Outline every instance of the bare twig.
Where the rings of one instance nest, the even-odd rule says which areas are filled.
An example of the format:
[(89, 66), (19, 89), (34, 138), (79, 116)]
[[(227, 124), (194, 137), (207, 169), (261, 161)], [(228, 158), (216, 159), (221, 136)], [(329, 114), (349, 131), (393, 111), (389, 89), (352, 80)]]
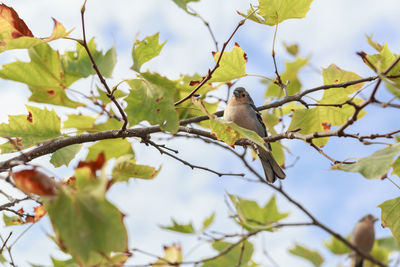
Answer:
[(218, 44), (218, 43), (212, 30), (208, 22), (198, 13), (192, 8), (190, 7), (187, 8), (197, 17), (202, 21), (207, 28), (210, 35), (215, 45), (217, 53), (219, 51)]
[(86, 38), (85, 25), (84, 15), (85, 13), (85, 7), (87, 0), (85, 0), (83, 5), (81, 9), (81, 20), (83, 36), (83, 40), (79, 40), (78, 42), (83, 46), (87, 53), (92, 64), (92, 66), (101, 82), (105, 88), (106, 89), (108, 98), (114, 103), (121, 115), (124, 122), (122, 127), (121, 130), (125, 132), (128, 122), (127, 117), (123, 109), (120, 104), (116, 99), (113, 94), (113, 92), (108, 85), (100, 71), (95, 61), (87, 44)]
[(205, 83), (211, 79), (213, 74), (220, 65), (219, 64), (227, 46), (240, 27), (245, 23), (246, 19), (242, 19), (238, 24), (228, 39), (223, 45), (220, 53), (216, 63), (213, 69), (209, 70), (208, 73), (201, 81), (196, 87), (196, 88), (192, 90), (189, 94), (174, 104), (176, 106), (184, 102), (192, 97)]
[(221, 173), (211, 169), (205, 167), (192, 164), (172, 154), (165, 150), (165, 148), (161, 145), (159, 145), (150, 140), (146, 139), (142, 141), (145, 142), (143, 143), (149, 144), (157, 149), (160, 153), (161, 154), (165, 154), (174, 159), (177, 160), (185, 165), (189, 166), (191, 169), (195, 169), (195, 168), (207, 171), (215, 174), (219, 176), (219, 177), (224, 176), (242, 176), (243, 178), (244, 174), (242, 173), (238, 174), (232, 173)]

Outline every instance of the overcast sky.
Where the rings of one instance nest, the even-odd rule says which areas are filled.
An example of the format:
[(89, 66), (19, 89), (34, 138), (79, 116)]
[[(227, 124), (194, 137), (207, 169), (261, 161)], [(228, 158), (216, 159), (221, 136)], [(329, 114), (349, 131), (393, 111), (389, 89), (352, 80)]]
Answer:
[[(107, 197), (126, 214), (125, 222), (130, 236), (130, 247), (136, 247), (162, 256), (162, 246), (178, 242), (182, 244), (185, 260), (196, 259), (201, 256), (214, 254), (206, 244), (187, 255), (189, 251), (198, 244), (198, 240), (162, 230), (157, 226), (169, 224), (171, 216), (181, 222), (192, 221), (198, 225), (215, 210), (217, 216), (212, 228), (217, 231), (236, 232), (241, 231), (228, 218), (229, 214), (225, 202), (226, 192), (256, 200), (262, 205), (275, 193), (267, 188), (230, 177), (221, 178), (200, 170), (192, 170), (180, 163), (159, 155), (158, 151), (135, 142), (133, 146), (139, 163), (162, 167), (161, 173), (152, 181), (131, 180), (114, 186)], [(178, 78), (180, 74), (205, 73), (213, 64), (211, 53), (215, 48), (207, 29), (200, 20), (187, 14), (169, 0), (127, 1), (88, 0), (86, 20), (87, 37), (95, 37), (98, 47), (104, 50), (116, 45), (118, 60), (110, 85), (135, 75), (129, 68), (132, 64), (131, 53), (132, 43), (138, 33), (140, 39), (160, 31), (160, 41), (167, 41), (160, 56), (145, 64), (142, 68), (158, 72), (172, 79)], [(373, 34), (375, 40), (381, 43), (388, 42), (392, 51), (399, 54), (400, 38), (398, 32), (400, 5), (397, 0), (385, 0), (381, 1), (315, 0), (305, 19), (284, 21), (279, 27), (276, 47), (279, 70), (284, 68), (284, 60), (291, 59), (284, 51), (282, 42), (299, 44), (301, 57), (311, 55), (312, 68), (306, 68), (301, 77), (305, 89), (322, 84), (321, 70), (333, 63), (346, 70), (352, 70), (363, 76), (370, 76), (371, 72), (356, 55), (357, 51), (374, 52), (366, 41), (364, 34)], [(376, 207), (385, 200), (398, 196), (398, 190), (387, 181), (375, 181), (367, 180), (357, 174), (331, 171), (329, 161), (307, 145), (300, 141), (284, 141), (293, 155), (286, 154), (289, 165), (298, 155), (299, 160), (294, 167), (286, 170), (287, 177), (283, 184), (286, 191), (331, 228), (344, 235), (349, 234), (357, 221), (368, 212), (380, 218), (380, 210)], [(255, 260), (263, 266), (272, 266), (262, 252), (264, 248), (280, 266), (310, 266), (308, 263), (287, 253), (287, 249), (293, 247), (296, 242), (320, 251), (327, 261), (324, 266), (336, 266), (338, 262), (320, 243), (330, 237), (317, 228), (287, 228), (272, 234), (264, 234), (252, 239), (256, 245)], [(69, 29), (75, 28), (71, 36), (80, 38), (80, 9), (83, 1), (72, 0), (68, 1), (45, 0), (27, 1), (2, 0), (4, 3), (14, 8), (36, 36), (48, 36), (52, 29), (52, 16)], [(274, 77), (271, 56), (273, 28), (248, 21), (236, 34), (228, 50), (234, 42), (238, 42), (248, 55), (247, 73)], [(51, 232), (48, 219), (44, 218), (23, 235), (13, 249), (14, 260), (20, 266), (26, 266), (30, 263), (49, 264), (51, 256), (61, 259), (65, 257), (46, 235)], [(227, 39), (241, 18), (235, 11), (245, 11), (253, 1), (233, 0), (202, 0), (190, 5), (209, 22), (220, 45)], [(244, 172), (245, 168), (234, 158), (219, 148), (183, 139), (178, 139), (169, 143), (169, 147), (179, 149), (181, 157), (190, 162), (220, 171)], [(26, 86), (12, 82), (0, 80), (0, 122), (6, 122), (9, 115), (26, 113), (25, 105), (30, 94)], [(376, 113), (376, 109), (370, 108), (366, 117), (351, 128), (351, 132), (371, 133), (386, 132), (398, 129), (398, 110), (383, 109)], [(353, 141), (332, 139), (324, 149), (328, 153), (338, 159), (369, 155), (380, 147), (375, 145), (367, 147)], [(247, 87), (257, 105), (262, 105), (265, 100), (262, 96), (266, 87), (260, 83), (258, 78), (249, 77), (240, 80), (236, 85)], [(307, 219), (284, 199), (277, 195), (280, 210), (292, 212), (288, 220), (295, 223)], [(26, 60), (26, 51), (8, 51), (0, 55), (0, 64), (11, 62), (17, 58)], [(62, 51), (75, 47), (74, 42), (62, 40), (52, 43), (53, 47)], [(65, 167), (54, 169), (47, 165), (60, 179), (71, 174), (71, 170)], [(12, 230), (17, 234), (24, 230), (25, 226), (1, 228), (0, 234), (4, 237)], [(148, 263), (150, 258), (138, 254), (128, 262), (133, 264)], [(73, 89), (86, 90), (91, 87), (90, 80), (72, 85)], [(388, 236), (391, 232), (377, 224), (377, 237)], [(41, 164), (47, 164), (49, 157), (44, 157), (34, 162)], [(253, 165), (261, 171), (260, 163), (255, 161)], [(226, 95), (222, 88), (220, 95)], [(382, 93), (383, 99), (389, 95)]]

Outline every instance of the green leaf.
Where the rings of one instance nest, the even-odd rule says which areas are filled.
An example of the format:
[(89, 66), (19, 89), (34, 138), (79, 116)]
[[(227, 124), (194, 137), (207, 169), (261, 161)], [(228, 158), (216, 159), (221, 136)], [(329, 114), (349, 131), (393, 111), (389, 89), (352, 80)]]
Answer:
[[(101, 100), (103, 104), (107, 104), (111, 102), (111, 99), (107, 96), (107, 92), (99, 88), (96, 89), (98, 89), (99, 97), (98, 95), (97, 99)], [(114, 91), (113, 95), (116, 99), (126, 97), (127, 95), (126, 93), (118, 89)]]
[(31, 61), (29, 62), (24, 62), (18, 61), (3, 65), (0, 71), (0, 78), (25, 83), (29, 88), (32, 94), (28, 100), (35, 102), (52, 104), (75, 108), (83, 104), (70, 100), (67, 96), (65, 92), (70, 85), (79, 78), (64, 71), (58, 52), (52, 49), (47, 43), (42, 43), (44, 44), (36, 45), (28, 50)]
[[(304, 109), (306, 108), (295, 110), (291, 123), (288, 130), (301, 129), (298, 133), (306, 134), (310, 134), (316, 132), (324, 132), (330, 129), (325, 127), (330, 125), (337, 126), (341, 125), (347, 121), (350, 116), (352, 116), (355, 110), (353, 106), (349, 105), (345, 105), (341, 108), (325, 106), (321, 106), (314, 108), (308, 109)], [(313, 139), (313, 143), (319, 146), (324, 146), (328, 142), (329, 138), (324, 138)], [(352, 100), (354, 103), (359, 104), (364, 100), (356, 98)], [(358, 118), (360, 118), (366, 113), (362, 111), (358, 114)]]
[(63, 129), (75, 128), (79, 131), (85, 131), (93, 128), (93, 125), (96, 119), (95, 117), (79, 114), (69, 114), (67, 120), (63, 122)]
[(117, 158), (124, 155), (129, 154), (134, 154), (131, 143), (126, 139), (106, 139), (97, 142), (93, 145), (89, 147), (89, 151), (87, 156), (86, 159), (88, 161), (95, 160), (100, 153), (103, 152), (106, 158), (106, 161), (112, 158)]
[(164, 229), (173, 231), (186, 234), (192, 234), (196, 233), (192, 223), (184, 224), (179, 223), (175, 220), (172, 217), (172, 225), (170, 226), (162, 226), (160, 225), (161, 228)]
[[(100, 263), (111, 257), (111, 252), (124, 252), (128, 250), (127, 236), (127, 232), (123, 222), (123, 214), (112, 204), (105, 197), (105, 186), (103, 182), (94, 187), (87, 187), (85, 191), (81, 188), (77, 188), (80, 190), (72, 190), (66, 186), (62, 187), (54, 198), (44, 199), (45, 205), (49, 215), (56, 236), (56, 240), (60, 247), (68, 253), (72, 255), (75, 261), (84, 266), (95, 265)], [(88, 179), (97, 183), (95, 179), (88, 177)]]
[(215, 212), (213, 212), (210, 216), (203, 221), (203, 225), (201, 231), (203, 231), (207, 229), (213, 222), (215, 218)]
[(191, 2), (198, 2), (201, 0), (173, 0), (174, 3), (181, 8), (187, 12), (188, 14), (195, 15), (195, 14), (189, 11), (187, 7), (187, 4)]
[(76, 155), (80, 150), (83, 146), (80, 144), (75, 144), (60, 149), (53, 153), (51, 157), (50, 161), (55, 167), (59, 167), (63, 165), (68, 166), (71, 161)]
[[(285, 20), (295, 18), (304, 18), (309, 10), (311, 4), (313, 0), (258, 0), (259, 4), (258, 9), (254, 9), (252, 5), (248, 11), (248, 15), (252, 14), (256, 10), (257, 10), (255, 14), (252, 15), (248, 18), (258, 23), (264, 24), (272, 26), (280, 23)], [(247, 15), (240, 13), (239, 14), (246, 17)]]
[(323, 244), (333, 253), (337, 255), (349, 254), (350, 252), (350, 248), (345, 244), (341, 241), (336, 238), (337, 237), (332, 236), (331, 240), (327, 241), (324, 241)]
[(373, 40), (373, 36), (372, 34), (370, 35), (365, 34), (365, 38), (366, 37), (369, 44), (369, 45), (379, 52), (383, 49), (383, 46), (378, 43), (374, 41)]
[(400, 177), (400, 157), (399, 157), (393, 162), (392, 167), (393, 165), (393, 174), (398, 175), (396, 176)]
[(60, 260), (53, 258), (51, 258), (53, 266), (54, 267), (78, 267), (79, 265), (72, 259), (64, 260)]
[(332, 168), (350, 172), (358, 172), (366, 178), (371, 179), (380, 179), (383, 175), (387, 173), (392, 166), (394, 156), (400, 153), (400, 142), (395, 144), (387, 147), (377, 151), (371, 155), (360, 159), (354, 164), (348, 164), (336, 165)]
[[(376, 69), (379, 73), (384, 72), (395, 62), (399, 55), (392, 53), (389, 48), (387, 44), (384, 44), (378, 54), (367, 55), (367, 59)], [(400, 78), (386, 78), (384, 80), (387, 88), (389, 92), (393, 93), (395, 96), (399, 97), (400, 83)], [(386, 75), (388, 76), (392, 75), (394, 76), (398, 76), (400, 69), (400, 64), (396, 64)], [(371, 68), (368, 62), (364, 62)]]
[[(228, 51), (224, 52), (220, 61), (219, 66), (215, 71), (212, 76), (209, 82), (228, 82), (235, 79), (242, 77), (246, 75), (246, 71), (245, 69), (247, 61), (247, 56), (242, 48), (236, 43), (233, 48), (232, 51)], [(213, 54), (215, 63), (217, 62), (221, 52), (217, 52)]]
[(131, 69), (136, 71), (139, 72), (142, 65), (146, 62), (159, 55), (162, 49), (166, 42), (162, 43), (159, 43), (159, 33), (147, 37), (143, 40), (140, 41), (136, 39), (132, 49), (132, 53), (133, 65)]
[(376, 241), (379, 247), (384, 248), (388, 250), (395, 251), (400, 251), (400, 245), (393, 237), (389, 236), (389, 237), (377, 239)]
[(20, 217), (16, 216), (9, 216), (4, 213), (3, 214), (3, 221), (6, 227), (7, 226), (20, 225), (22, 221)]
[(174, 133), (178, 130), (179, 125), (178, 120), (178, 115), (175, 110), (173, 98), (174, 92), (174, 83), (163, 77), (149, 73), (142, 73), (141, 78), (134, 79), (127, 82), (131, 88), (131, 90), (127, 98), (125, 99), (127, 103), (127, 108), (125, 109), (130, 125), (133, 126), (142, 121), (146, 120), (154, 125), (160, 124), (161, 129)]
[[(375, 242), (371, 252), (371, 256), (380, 261), (383, 263), (388, 264), (389, 262), (389, 255), (391, 251), (385, 248), (379, 246), (377, 242)], [(376, 266), (376, 265), (368, 261), (365, 261), (367, 262), (363, 265), (366, 267), (372, 267)]]
[(135, 160), (133, 155), (124, 155), (118, 158), (115, 163), (112, 174), (113, 181), (119, 182), (123, 181), (127, 182), (131, 178), (152, 179), (156, 177), (161, 169), (161, 167), (158, 169), (149, 166), (136, 164), (136, 160)]
[(381, 218), (382, 226), (385, 227), (389, 227), (394, 237), (399, 244), (400, 242), (400, 197), (394, 199), (388, 200), (378, 206), (382, 210), (381, 214)]
[(28, 111), (28, 115), (17, 115), (9, 116), (9, 123), (0, 123), (0, 137), (7, 138), (18, 138), (17, 147), (13, 149), (15, 151), (26, 148), (46, 140), (58, 137), (61, 134), (60, 129), (60, 121), (55, 111), (49, 111), (46, 107), (43, 109), (31, 106), (26, 106)]
[(245, 138), (250, 140), (262, 147), (264, 147), (264, 141), (256, 132), (243, 128), (232, 122), (229, 122), (223, 119), (217, 118), (216, 119), (210, 118), (209, 122), (212, 133), (216, 135), (218, 139), (223, 141), (231, 146), (235, 144), (236, 141), (242, 138)]
[(288, 53), (293, 56), (297, 56), (299, 49), (299, 48), (298, 44), (290, 44), (290, 45), (285, 43), (284, 41), (283, 44), (283, 45)]
[[(327, 90), (325, 90), (322, 99), (317, 103), (322, 104), (341, 104), (349, 100), (349, 95), (359, 90), (363, 87), (364, 83), (360, 83), (346, 87), (334, 88)], [(322, 73), (324, 81), (324, 85), (337, 84), (355, 80), (361, 79), (362, 77), (355, 73), (350, 71), (346, 71), (341, 69), (333, 64), (327, 68), (323, 69), (323, 73)]]
[[(309, 58), (305, 58), (297, 57), (294, 61), (290, 62), (285, 62), (285, 71), (280, 74), (283, 84), (286, 84), (289, 80), (289, 83), (287, 87), (287, 91), (288, 95), (294, 95), (300, 91), (302, 85), (298, 77), (298, 73), (303, 67), (307, 65)], [(265, 95), (267, 96), (280, 97), (284, 96), (284, 92), (280, 89), (282, 88), (274, 83), (270, 83), (268, 87)]]
[(275, 196), (271, 197), (264, 207), (260, 207), (256, 201), (244, 199), (234, 195), (229, 194), (230, 199), (234, 206), (238, 216), (239, 220), (239, 224), (243, 225), (246, 229), (250, 230), (259, 229), (265, 229), (269, 231), (274, 231), (272, 224), (277, 222), (287, 217), (290, 213), (279, 213), (278, 209)]
[(312, 250), (298, 244), (296, 244), (294, 248), (290, 249), (289, 250), (290, 253), (297, 256), (302, 258), (310, 262), (315, 266), (318, 267), (322, 265), (324, 261), (323, 257), (322, 257), (318, 251)]
[[(95, 75), (96, 72), (90, 59), (86, 51), (83, 46), (78, 43), (75, 51), (67, 51), (62, 58), (62, 62), (67, 72), (77, 76), (86, 78), (91, 75)], [(87, 44), (95, 62), (100, 72), (103, 76), (107, 78), (111, 78), (113, 70), (115, 66), (117, 58), (115, 46), (111, 48), (104, 54), (96, 48), (96, 44), (93, 37)]]
[[(228, 252), (217, 258), (213, 260), (205, 262), (201, 267), (211, 267), (232, 266), (237, 266), (241, 255), (241, 266), (247, 266), (251, 259), (254, 249), (252, 244), (247, 240), (235, 246)], [(212, 245), (213, 248), (219, 252), (224, 251), (233, 245), (232, 243), (221, 241), (215, 241)], [(243, 253), (241, 252), (242, 248), (241, 246), (244, 246)]]

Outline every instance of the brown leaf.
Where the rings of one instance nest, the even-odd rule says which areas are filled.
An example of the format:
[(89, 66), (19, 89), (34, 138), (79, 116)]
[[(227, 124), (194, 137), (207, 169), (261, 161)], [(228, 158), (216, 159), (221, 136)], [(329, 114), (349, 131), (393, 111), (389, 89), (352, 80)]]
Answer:
[(55, 190), (57, 187), (57, 185), (53, 178), (51, 178), (45, 174), (36, 170), (35, 168), (31, 170), (23, 170), (12, 174), (13, 179), (17, 188), (18, 188), (22, 191), (27, 194), (31, 193), (43, 196), (51, 196), (55, 195)]
[(82, 161), (80, 162), (79, 163), (77, 168), (81, 168), (86, 167), (90, 168), (91, 171), (94, 176), (95, 174), (95, 172), (100, 169), (101, 169), (105, 162), (105, 156), (103, 152), (101, 153), (99, 153), (96, 160), (87, 162)]
[[(4, 4), (0, 4), (0, 24), (3, 29), (1, 30), (6, 31), (7, 31), (12, 39), (16, 39), (20, 37), (25, 36), (33, 37), (33, 35), (25, 23), (22, 19), (20, 19), (18, 15), (14, 9)], [(3, 38), (5, 38), (4, 35)]]
[(41, 206), (34, 207), (35, 216), (34, 217), (34, 222), (36, 222), (40, 220), (43, 216), (45, 216), (47, 212), (44, 206), (43, 205), (39, 205)]

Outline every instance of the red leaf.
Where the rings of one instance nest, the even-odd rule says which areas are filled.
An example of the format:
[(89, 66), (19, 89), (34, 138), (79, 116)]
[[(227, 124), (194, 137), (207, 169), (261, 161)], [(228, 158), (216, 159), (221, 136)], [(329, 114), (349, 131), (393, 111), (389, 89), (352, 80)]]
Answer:
[(17, 188), (18, 188), (22, 191), (27, 194), (31, 193), (43, 196), (51, 196), (55, 195), (55, 190), (57, 187), (57, 185), (53, 178), (51, 178), (45, 174), (36, 170), (35, 168), (31, 170), (23, 170), (12, 174), (13, 179)]
[(78, 167), (76, 168), (80, 168), (87, 167), (91, 169), (93, 175), (95, 175), (95, 172), (100, 169), (101, 169), (104, 164), (106, 160), (105, 161), (105, 156), (103, 152), (99, 154), (98, 153), (97, 159), (93, 161), (85, 162), (83, 161), (79, 162)]
[(200, 81), (190, 81), (189, 85), (192, 86), (200, 84)]
[(14, 9), (4, 4), (0, 4), (0, 23), (3, 27), (6, 26), (7, 30), (12, 38), (12, 39), (16, 39), (20, 37), (25, 36), (33, 37), (33, 35), (25, 23), (22, 19), (20, 19), (18, 15)]

